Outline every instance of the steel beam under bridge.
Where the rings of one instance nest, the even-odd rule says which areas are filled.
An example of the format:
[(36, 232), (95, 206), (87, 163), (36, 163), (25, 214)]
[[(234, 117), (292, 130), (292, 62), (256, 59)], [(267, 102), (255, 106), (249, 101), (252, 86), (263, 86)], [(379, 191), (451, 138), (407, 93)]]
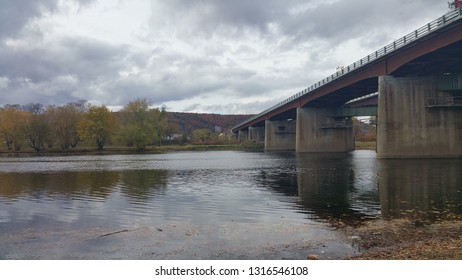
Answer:
[(336, 109), (332, 116), (333, 117), (347, 117), (368, 116), (377, 116), (378, 107), (376, 106), (372, 106), (374, 107), (351, 107), (353, 108), (348, 107), (340, 108)]

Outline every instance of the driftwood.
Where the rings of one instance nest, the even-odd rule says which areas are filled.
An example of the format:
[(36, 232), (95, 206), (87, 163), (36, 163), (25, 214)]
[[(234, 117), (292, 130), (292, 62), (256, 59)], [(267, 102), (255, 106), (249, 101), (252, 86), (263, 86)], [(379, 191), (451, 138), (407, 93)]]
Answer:
[(104, 234), (98, 237), (102, 238), (100, 237), (106, 237), (111, 235), (120, 234), (118, 233), (128, 232), (128, 229), (123, 229), (125, 230), (122, 230), (110, 233)]

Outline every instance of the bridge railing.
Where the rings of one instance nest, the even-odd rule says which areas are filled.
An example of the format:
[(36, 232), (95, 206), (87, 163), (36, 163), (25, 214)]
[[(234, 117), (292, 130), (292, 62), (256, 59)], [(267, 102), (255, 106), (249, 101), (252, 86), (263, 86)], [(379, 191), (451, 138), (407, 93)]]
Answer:
[(460, 8), (450, 12), (418, 29), (395, 41), (359, 60), (345, 67), (341, 67), (338, 71), (331, 75), (305, 89), (284, 100), (264, 111), (256, 115), (244, 122), (236, 126), (236, 128), (244, 125), (286, 104), (291, 102), (299, 97), (304, 96), (321, 87), (370, 63), (411, 43), (429, 34), (434, 32), (447, 25), (462, 18), (462, 8)]
[(462, 97), (455, 96), (451, 96), (449, 97), (434, 97), (425, 99), (425, 107), (430, 107), (428, 108), (437, 107), (458, 107), (462, 106)]

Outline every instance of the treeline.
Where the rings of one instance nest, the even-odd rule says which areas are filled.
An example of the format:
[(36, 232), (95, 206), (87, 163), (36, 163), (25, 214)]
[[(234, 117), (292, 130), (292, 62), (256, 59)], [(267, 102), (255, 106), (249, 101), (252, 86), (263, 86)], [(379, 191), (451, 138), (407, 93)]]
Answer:
[(217, 131), (217, 129), (223, 131), (228, 131), (234, 126), (250, 118), (253, 115), (232, 115), (210, 114), (187, 113), (183, 112), (167, 112), (167, 116), (168, 120), (170, 126), (176, 129), (177, 132), (184, 135), (192, 135), (195, 130), (202, 129), (208, 129), (212, 131)]
[[(201, 144), (221, 144), (232, 140), (230, 134), (222, 133), (238, 123), (250, 117), (250, 115), (229, 115), (178, 113), (167, 113), (164, 108), (150, 108), (150, 104), (145, 98), (129, 102), (120, 112), (112, 112), (105, 106), (94, 106), (83, 100), (68, 103), (61, 106), (46, 106), (36, 103), (24, 105), (5, 105), (0, 108), (0, 139), (8, 150), (19, 151), (25, 148), (31, 148), (38, 152), (53, 148), (65, 151), (75, 147), (82, 142), (93, 146), (102, 151), (107, 144), (113, 144), (131, 147), (142, 150), (151, 145), (196, 143)], [(366, 124), (355, 119), (354, 123), (355, 139), (362, 141), (376, 141), (376, 132), (375, 125)], [(371, 119), (374, 124), (375, 119)]]
[(105, 106), (93, 106), (85, 101), (72, 102), (62, 106), (45, 106), (41, 104), (15, 105), (6, 105), (0, 108), (0, 134), (3, 140), (3, 144), (10, 150), (19, 151), (27, 146), (37, 151), (57, 147), (62, 150), (68, 150), (76, 147), (79, 143), (84, 141), (96, 146), (101, 151), (107, 143), (116, 143), (135, 147), (140, 150), (144, 149), (149, 145), (159, 143), (169, 130), (164, 109), (150, 108), (147, 99), (139, 99), (129, 103), (119, 112), (113, 113)]

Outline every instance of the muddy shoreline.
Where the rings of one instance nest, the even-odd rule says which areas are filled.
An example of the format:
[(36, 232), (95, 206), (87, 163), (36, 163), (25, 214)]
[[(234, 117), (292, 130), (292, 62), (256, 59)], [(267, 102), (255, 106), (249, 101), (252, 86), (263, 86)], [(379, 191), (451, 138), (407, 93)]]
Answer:
[[(432, 223), (404, 219), (390, 220), (377, 219), (364, 222), (360, 225), (350, 225), (340, 224), (336, 226), (338, 235), (326, 236), (322, 242), (314, 242), (307, 240), (273, 240), (250, 246), (233, 246), (228, 242), (245, 232), (255, 232), (242, 225), (232, 229), (233, 233), (227, 233), (226, 239), (212, 244), (202, 234), (211, 235), (216, 229), (210, 228), (206, 232), (191, 225), (171, 225), (155, 228), (144, 228), (120, 230), (97, 228), (87, 230), (65, 231), (56, 230), (44, 231), (27, 230), (17, 234), (3, 234), (0, 239), (7, 242), (10, 246), (0, 246), (0, 259), (301, 259), (324, 260), (462, 260), (462, 220), (443, 221)], [(287, 230), (291, 233), (300, 233), (300, 229)], [(283, 229), (274, 227), (273, 231)]]
[(62, 260), (112, 260), (116, 259), (127, 260), (200, 260), (204, 259), (217, 260), (305, 260), (309, 254), (318, 255), (324, 259), (343, 259), (347, 255), (354, 255), (354, 250), (348, 243), (341, 232), (331, 230), (326, 225), (309, 223), (290, 226), (284, 223), (271, 225), (230, 222), (220, 226), (210, 225), (198, 225), (187, 221), (178, 223), (160, 224), (154, 227), (147, 227), (138, 225), (127, 228), (105, 227), (94, 227), (75, 229), (63, 229), (56, 226), (39, 229), (28, 228), (17, 231), (0, 233), (0, 259), (17, 260), (39, 260), (43, 259)]

